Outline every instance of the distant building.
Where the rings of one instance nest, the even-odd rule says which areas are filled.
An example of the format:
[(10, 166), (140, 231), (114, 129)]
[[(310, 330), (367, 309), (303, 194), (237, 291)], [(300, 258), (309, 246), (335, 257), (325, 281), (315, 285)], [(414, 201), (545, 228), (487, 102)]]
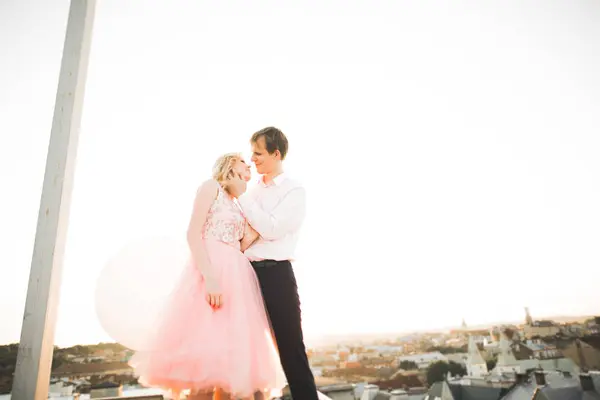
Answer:
[(404, 350), (404, 346), (398, 345), (376, 345), (372, 346), (366, 346), (364, 352), (374, 353), (378, 356), (386, 356), (397, 355), (401, 354)]
[(355, 399), (364, 400), (423, 400), (427, 391), (425, 388), (397, 389), (391, 391), (383, 390), (377, 385), (368, 384), (364, 385), (356, 385), (355, 390)]
[(319, 391), (329, 398), (333, 400), (355, 400), (355, 392), (354, 394), (355, 385), (351, 384), (337, 384), (335, 385), (323, 386), (319, 388)]
[(110, 382), (105, 382), (100, 384), (91, 386), (90, 397), (92, 399), (122, 397), (123, 393), (123, 388), (121, 384)]
[(529, 374), (518, 374), (510, 381), (505, 381), (501, 383), (488, 380), (467, 382), (463, 379), (455, 380), (448, 379), (443, 382), (434, 383), (429, 390), (425, 400), (466, 400), (564, 400), (591, 400), (600, 399), (600, 373), (593, 373), (577, 375), (569, 373), (536, 371)]
[(529, 359), (549, 359), (560, 358), (564, 357), (554, 344), (548, 343), (540, 339), (529, 339), (522, 342), (514, 342), (512, 345), (512, 349), (515, 355), (518, 360)]
[(578, 373), (581, 369), (569, 358), (562, 357), (547, 359), (537, 359), (533, 358), (520, 360), (516, 358), (510, 343), (504, 334), (500, 341), (500, 353), (495, 367), (492, 373), (496, 375), (507, 374), (513, 374), (524, 373), (530, 370), (538, 369), (542, 369), (546, 371), (564, 371), (572, 373)]
[(480, 353), (473, 336), (469, 336), (468, 353), (466, 367), (468, 376), (477, 377), (482, 377), (487, 375), (488, 371), (486, 362)]
[(541, 320), (539, 321), (535, 321), (531, 324), (524, 325), (522, 329), (524, 337), (527, 339), (531, 339), (537, 337), (548, 337), (555, 336), (561, 332), (561, 327), (552, 321), (546, 320)]
[(586, 322), (586, 328), (588, 332), (587, 333), (591, 335), (596, 335), (600, 334), (600, 317), (596, 316), (587, 321)]
[(511, 374), (515, 374), (520, 372), (520, 366), (517, 360), (512, 351), (508, 338), (503, 334), (501, 334), (499, 345), (499, 352), (496, 365), (492, 372), (497, 375)]
[(563, 343), (563, 346), (561, 350), (565, 357), (572, 359), (582, 370), (600, 370), (600, 336), (585, 336), (583, 337), (571, 340), (567, 343)]
[(505, 400), (546, 400), (550, 399), (569, 400), (585, 400), (600, 399), (600, 375), (596, 374), (587, 374), (575, 375), (567, 373), (537, 371), (527, 375), (519, 375), (515, 384), (505, 396), (500, 399)]
[(425, 398), (427, 400), (441, 399), (448, 400), (461, 400), (465, 399), (482, 400), (492, 400), (501, 399), (504, 393), (508, 392), (509, 388), (507, 387), (495, 386), (485, 384), (479, 385), (474, 385), (470, 383), (466, 384), (461, 381), (447, 381), (434, 383), (429, 389)]
[(586, 335), (588, 331), (586, 325), (578, 323), (568, 323), (570, 324), (563, 325), (561, 332), (564, 336), (578, 337)]
[(525, 323), (522, 328), (522, 332), (525, 339), (530, 339), (538, 337), (546, 337), (555, 336), (561, 332), (561, 327), (552, 321), (546, 320), (542, 320), (534, 321), (530, 314), (529, 310), (526, 306), (525, 311), (526, 314)]
[(75, 389), (75, 385), (67, 381), (67, 382), (60, 380), (51, 380), (49, 387), (49, 395), (48, 393), (49, 398), (56, 397), (67, 397), (72, 395)]

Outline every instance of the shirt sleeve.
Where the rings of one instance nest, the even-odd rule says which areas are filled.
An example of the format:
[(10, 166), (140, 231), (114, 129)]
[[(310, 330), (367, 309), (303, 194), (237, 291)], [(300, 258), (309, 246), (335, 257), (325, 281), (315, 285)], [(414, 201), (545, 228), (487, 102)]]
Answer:
[(285, 236), (285, 235), (298, 229), (303, 222), (306, 210), (306, 198), (305, 189), (301, 187), (295, 187), (289, 191), (272, 211), (265, 211), (250, 194), (245, 194), (239, 197), (238, 201), (250, 225), (259, 233), (261, 237), (267, 240), (276, 240)]

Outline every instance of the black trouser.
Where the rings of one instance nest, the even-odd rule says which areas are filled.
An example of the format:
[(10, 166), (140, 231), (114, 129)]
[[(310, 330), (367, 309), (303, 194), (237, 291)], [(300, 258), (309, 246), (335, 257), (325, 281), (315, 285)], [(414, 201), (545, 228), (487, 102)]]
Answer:
[(304, 343), (301, 322), (301, 314), (300, 303), (295, 276), (290, 261), (281, 261), (265, 260), (252, 263), (258, 279), (279, 352), (281, 363), (286, 376), (293, 400), (317, 400), (318, 396), (314, 378), (310, 368)]

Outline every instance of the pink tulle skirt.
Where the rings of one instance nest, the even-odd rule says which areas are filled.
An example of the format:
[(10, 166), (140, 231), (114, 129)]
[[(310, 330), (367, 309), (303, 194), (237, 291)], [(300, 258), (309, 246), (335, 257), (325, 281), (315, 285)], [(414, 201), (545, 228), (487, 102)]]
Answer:
[(224, 304), (219, 310), (213, 310), (207, 302), (203, 277), (191, 263), (185, 269), (180, 281), (170, 298), (155, 332), (149, 332), (150, 350), (136, 353), (130, 362), (142, 384), (177, 391), (189, 389), (193, 392), (219, 388), (237, 397), (247, 397), (258, 391), (277, 392), (284, 383), (279, 360), (272, 337), (258, 282), (251, 265), (239, 250), (222, 242), (206, 240), (206, 245), (212, 267), (218, 269)]

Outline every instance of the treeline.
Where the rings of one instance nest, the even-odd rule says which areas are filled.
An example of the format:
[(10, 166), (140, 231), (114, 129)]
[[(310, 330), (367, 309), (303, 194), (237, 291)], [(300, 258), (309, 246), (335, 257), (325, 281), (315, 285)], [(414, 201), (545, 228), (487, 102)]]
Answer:
[(452, 376), (465, 376), (467, 373), (466, 369), (463, 365), (456, 363), (452, 361), (447, 362), (443, 361), (433, 362), (427, 369), (426, 372), (426, 380), (428, 385), (430, 386), (437, 382), (445, 381), (449, 371)]
[(458, 347), (437, 346), (433, 346), (426, 349), (426, 352), (439, 352), (442, 354), (451, 354), (462, 353), (466, 353), (469, 346), (465, 344), (464, 346)]

